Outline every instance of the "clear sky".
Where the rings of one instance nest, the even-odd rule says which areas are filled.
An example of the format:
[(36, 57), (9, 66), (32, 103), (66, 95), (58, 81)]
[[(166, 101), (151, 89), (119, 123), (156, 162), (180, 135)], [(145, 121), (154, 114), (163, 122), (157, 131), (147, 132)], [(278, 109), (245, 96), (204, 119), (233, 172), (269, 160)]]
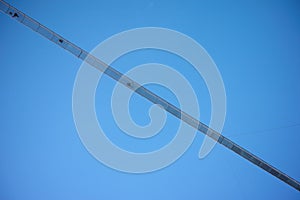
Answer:
[[(128, 174), (111, 169), (97, 161), (85, 148), (79, 138), (74, 124), (72, 112), (72, 96), (73, 86), (81, 61), (64, 50), (1, 13), (0, 18), (0, 89), (1, 93), (0, 104), (0, 138), (0, 199), (209, 199), (300, 199), (300, 193), (222, 146), (217, 145), (209, 155), (202, 160), (198, 160), (198, 152), (204, 137), (199, 133), (186, 153), (177, 161), (167, 168), (147, 174)], [(223, 78), (227, 95), (227, 114), (223, 134), (297, 180), (300, 180), (299, 142), (300, 136), (300, 86), (299, 82), (300, 68), (300, 4), (296, 1), (119, 1), (86, 1), (32, 0), (24, 1), (10, 0), (9, 3), (86, 50), (90, 51), (102, 41), (115, 34), (129, 29), (150, 26), (169, 28), (183, 33), (193, 38), (205, 48), (216, 63)], [(96, 99), (97, 114), (103, 127), (111, 140), (124, 148), (133, 151), (145, 151), (154, 150), (171, 140), (179, 121), (169, 115), (161, 136), (146, 140), (128, 138), (116, 127), (110, 112), (110, 98), (115, 82), (105, 77), (98, 87)], [(114, 63), (114, 67), (123, 72), (130, 70), (133, 66), (149, 62), (155, 62), (167, 64), (187, 76), (194, 88), (200, 103), (201, 121), (208, 123), (210, 118), (209, 94), (201, 77), (195, 76), (189, 66), (178, 58), (156, 51), (141, 51), (126, 55)], [(137, 96), (133, 96), (131, 106), (132, 117), (140, 124), (147, 124), (149, 120), (147, 111), (151, 104)], [(176, 104), (176, 100), (169, 91), (155, 85), (148, 87)]]

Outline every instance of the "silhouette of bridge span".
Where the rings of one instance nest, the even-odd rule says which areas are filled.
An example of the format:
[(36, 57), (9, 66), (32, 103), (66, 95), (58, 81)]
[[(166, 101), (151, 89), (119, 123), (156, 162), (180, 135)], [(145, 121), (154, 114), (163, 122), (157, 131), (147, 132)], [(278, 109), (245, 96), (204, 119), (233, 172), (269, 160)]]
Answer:
[(232, 141), (193, 117), (178, 108), (152, 92), (141, 85), (115, 69), (87, 52), (53, 31), (44, 26), (35, 20), (31, 18), (19, 10), (12, 6), (2, 0), (0, 0), (0, 11), (8, 15), (19, 22), (28, 27), (69, 52), (102, 72), (117, 81), (121, 83), (127, 87), (153, 103), (159, 105), (168, 112), (214, 140), (220, 144), (226, 147), (239, 155), (262, 169), (277, 178), (299, 191), (300, 191), (300, 183), (286, 174), (282, 172), (266, 162), (235, 143)]

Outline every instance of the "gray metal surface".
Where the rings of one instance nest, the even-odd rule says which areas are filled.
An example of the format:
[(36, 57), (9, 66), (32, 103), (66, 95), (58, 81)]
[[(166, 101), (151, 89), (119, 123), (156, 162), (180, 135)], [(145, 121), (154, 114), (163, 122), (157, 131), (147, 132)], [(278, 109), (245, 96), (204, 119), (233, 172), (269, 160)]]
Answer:
[(127, 87), (155, 104), (159, 105), (168, 112), (211, 138), (259, 167), (274, 176), (296, 189), (300, 192), (300, 183), (256, 156), (241, 147), (222, 135), (181, 110), (136, 82), (100, 60), (56, 33), (41, 24), (5, 2), (0, 0), (0, 10), (11, 17), (53, 42), (89, 64)]

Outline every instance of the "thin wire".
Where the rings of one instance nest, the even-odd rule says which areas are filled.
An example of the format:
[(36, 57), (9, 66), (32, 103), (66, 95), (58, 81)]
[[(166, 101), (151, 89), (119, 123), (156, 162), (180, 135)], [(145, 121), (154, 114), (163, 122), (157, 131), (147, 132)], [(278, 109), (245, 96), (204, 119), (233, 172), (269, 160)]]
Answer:
[(300, 183), (253, 154), (238, 145), (232, 141), (186, 113), (152, 92), (110, 66), (64, 38), (23, 13), (2, 0), (0, 0), (0, 10), (41, 35), (58, 45), (102, 72), (109, 76), (150, 101), (155, 104), (159, 105), (168, 112), (191, 126), (197, 130), (203, 133), (224, 146), (266, 171), (299, 191), (300, 191)]
[[(281, 129), (285, 129), (295, 127), (300, 126), (300, 123), (296, 123), (298, 124), (286, 125), (276, 127), (268, 128), (259, 130), (255, 130), (251, 131), (241, 132), (238, 134), (229, 134), (227, 135), (234, 136), (240, 136), (249, 135), (266, 134), (272, 134), (269, 132), (273, 132)], [(287, 133), (291, 133), (293, 132), (289, 132)]]

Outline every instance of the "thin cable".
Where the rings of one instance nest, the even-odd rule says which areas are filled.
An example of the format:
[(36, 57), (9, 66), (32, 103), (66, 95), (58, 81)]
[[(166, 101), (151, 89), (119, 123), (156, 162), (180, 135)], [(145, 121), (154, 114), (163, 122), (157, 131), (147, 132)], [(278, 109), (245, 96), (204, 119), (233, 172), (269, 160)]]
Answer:
[[(249, 131), (241, 132), (238, 134), (227, 134), (230, 136), (242, 136), (249, 135), (266, 134), (270, 134), (270, 132), (273, 132), (278, 130), (291, 128), (300, 126), (300, 123), (296, 123), (298, 124), (286, 125), (280, 126), (269, 128), (262, 129), (258, 130)], [(289, 132), (286, 133), (293, 133), (289, 131)]]

